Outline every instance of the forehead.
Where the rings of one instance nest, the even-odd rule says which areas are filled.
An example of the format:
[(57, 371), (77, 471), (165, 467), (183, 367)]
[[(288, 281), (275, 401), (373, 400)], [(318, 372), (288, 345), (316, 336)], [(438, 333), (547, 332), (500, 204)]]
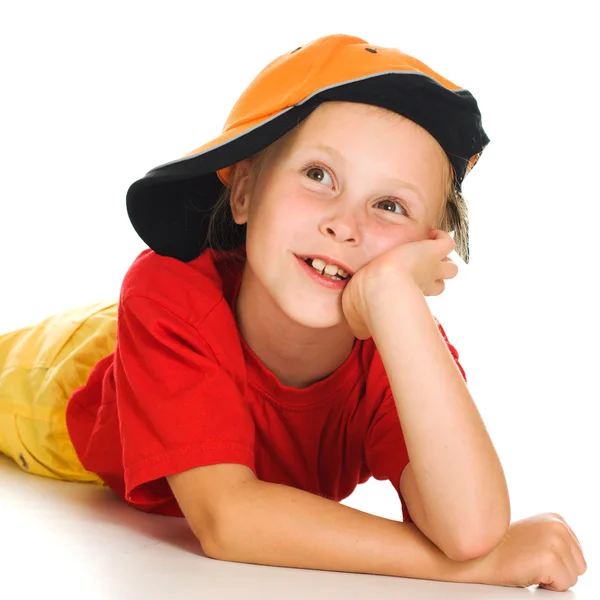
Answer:
[(295, 141), (303, 141), (318, 137), (330, 136), (335, 137), (347, 137), (348, 132), (360, 130), (365, 137), (356, 140), (352, 147), (360, 147), (362, 142), (375, 138), (380, 139), (382, 143), (389, 143), (398, 144), (406, 140), (420, 140), (422, 146), (427, 146), (438, 154), (444, 154), (443, 150), (435, 138), (420, 126), (407, 118), (396, 113), (380, 107), (366, 104), (346, 102), (325, 102), (318, 106), (295, 130)]
[(444, 162), (449, 165), (446, 155), (436, 139), (423, 128), (409, 119), (391, 111), (375, 106), (357, 103), (343, 102), (325, 102), (317, 107), (308, 117), (287, 136), (287, 147), (318, 142), (340, 143), (344, 145), (345, 153), (366, 152), (377, 147), (392, 153), (396, 150), (400, 151), (407, 146), (412, 147), (414, 152), (437, 163)]
[(283, 140), (284, 154), (289, 156), (319, 150), (328, 149), (341, 160), (359, 173), (363, 169), (376, 178), (385, 176), (396, 177), (408, 182), (422, 190), (423, 195), (432, 199), (447, 196), (450, 180), (450, 163), (445, 153), (435, 138), (424, 129), (407, 118), (382, 108), (364, 104), (344, 102), (326, 102), (319, 106)]
[(326, 122), (334, 125), (338, 122), (351, 120), (364, 122), (377, 120), (385, 122), (389, 125), (398, 124), (407, 121), (417, 125), (402, 115), (378, 106), (354, 102), (330, 101), (321, 103), (297, 129), (306, 128), (306, 125), (318, 121), (322, 124)]

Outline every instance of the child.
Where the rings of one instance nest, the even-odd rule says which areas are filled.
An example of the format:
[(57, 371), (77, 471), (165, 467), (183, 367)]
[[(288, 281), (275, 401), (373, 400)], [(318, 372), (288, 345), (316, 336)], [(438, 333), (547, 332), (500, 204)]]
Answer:
[[(235, 105), (221, 136), (183, 158), (154, 169), (128, 189), (127, 208), (132, 224), (149, 248), (136, 259), (124, 279), (118, 304), (98, 305), (57, 315), (37, 326), (0, 336), (0, 449), (28, 472), (55, 478), (106, 484), (131, 505), (147, 512), (186, 517), (208, 556), (233, 561), (515, 586), (539, 583), (550, 589), (568, 589), (587, 568), (577, 539), (559, 515), (542, 515), (510, 525), (509, 499), (502, 467), (466, 386), (457, 353), (430, 312), (424, 296), (440, 294), (458, 269), (447, 256), (453, 249), (468, 262), (468, 229), (461, 183), (488, 142), (474, 97), (410, 56), (344, 34), (322, 38), (276, 59), (259, 74)], [(402, 523), (369, 515), (337, 503), (370, 477), (390, 480), (399, 494), (404, 518)]]

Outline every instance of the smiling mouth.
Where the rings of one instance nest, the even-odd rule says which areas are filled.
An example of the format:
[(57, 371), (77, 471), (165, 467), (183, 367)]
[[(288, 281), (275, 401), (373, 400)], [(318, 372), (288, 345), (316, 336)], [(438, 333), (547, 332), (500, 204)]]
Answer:
[(321, 259), (308, 257), (302, 257), (303, 260), (320, 274), (333, 280), (341, 281), (351, 278), (350, 274), (337, 265), (324, 263), (326, 262)]

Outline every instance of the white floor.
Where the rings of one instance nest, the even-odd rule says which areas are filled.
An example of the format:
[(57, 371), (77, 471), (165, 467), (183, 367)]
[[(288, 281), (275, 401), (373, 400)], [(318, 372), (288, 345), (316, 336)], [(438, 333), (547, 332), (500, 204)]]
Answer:
[[(222, 562), (206, 558), (183, 519), (147, 515), (126, 506), (107, 489), (93, 485), (58, 482), (22, 473), (10, 460), (0, 456), (0, 599), (26, 599), (97, 600), (189, 598), (218, 599), (234, 598), (255, 599), (347, 599), (371, 597), (378, 600), (483, 598), (487, 599), (562, 598), (590, 600), (600, 598), (600, 581), (598, 570), (598, 544), (590, 546), (585, 532), (579, 532), (590, 568), (573, 590), (562, 594), (534, 588), (522, 589), (423, 581), (389, 577), (289, 569)], [(378, 490), (384, 502), (387, 491), (377, 481), (361, 487), (350, 503), (363, 509), (368, 496)]]

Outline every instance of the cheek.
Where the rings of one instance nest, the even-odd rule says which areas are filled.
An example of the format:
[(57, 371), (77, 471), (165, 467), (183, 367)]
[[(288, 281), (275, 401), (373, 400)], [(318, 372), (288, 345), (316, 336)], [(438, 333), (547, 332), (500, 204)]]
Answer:
[(369, 232), (367, 240), (365, 239), (368, 253), (372, 259), (385, 252), (401, 245), (425, 239), (427, 233), (422, 231), (413, 223), (406, 225), (391, 226), (387, 224), (372, 228)]
[(308, 222), (314, 222), (322, 210), (323, 204), (318, 203), (301, 189), (295, 189), (291, 185), (269, 189), (269, 197), (265, 198), (266, 202), (262, 202), (260, 220), (269, 226), (269, 236), (278, 231), (290, 237), (295, 231), (302, 231), (304, 226)]
[(271, 186), (264, 190), (259, 203), (254, 205), (254, 210), (250, 209), (247, 231), (247, 245), (253, 247), (255, 251), (259, 249), (261, 254), (272, 254), (277, 250), (281, 250), (282, 244), (289, 241), (297, 227), (299, 216), (299, 204), (291, 191)]

